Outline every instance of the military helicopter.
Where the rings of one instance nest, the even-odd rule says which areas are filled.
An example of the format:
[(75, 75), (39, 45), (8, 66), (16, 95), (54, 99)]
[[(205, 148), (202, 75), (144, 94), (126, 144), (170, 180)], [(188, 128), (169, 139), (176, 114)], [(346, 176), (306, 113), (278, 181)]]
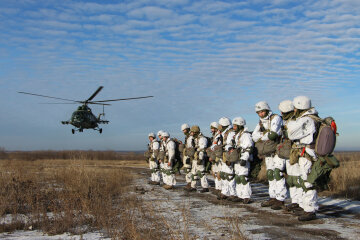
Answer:
[[(75, 128), (71, 130), (73, 135), (76, 131), (83, 132), (84, 129), (93, 129), (99, 131), (100, 135), (102, 132), (102, 128), (99, 127), (99, 124), (107, 124), (110, 122), (107, 120), (101, 119), (102, 116), (105, 117), (104, 106), (112, 105), (105, 102), (120, 101), (147, 98), (154, 97), (152, 96), (136, 97), (132, 98), (112, 99), (108, 100), (92, 101), (93, 98), (102, 90), (103, 86), (101, 86), (86, 100), (82, 101), (74, 100), (43, 95), (26, 92), (19, 92), (17, 93), (25, 94), (42, 97), (46, 98), (50, 98), (59, 100), (71, 102), (72, 103), (47, 103), (50, 104), (69, 104), (73, 103), (74, 104), (78, 103), (83, 104), (78, 107), (76, 111), (74, 111), (69, 121), (61, 121), (62, 124), (72, 124)], [(103, 112), (96, 117), (88, 106), (89, 104), (98, 105), (103, 105)]]

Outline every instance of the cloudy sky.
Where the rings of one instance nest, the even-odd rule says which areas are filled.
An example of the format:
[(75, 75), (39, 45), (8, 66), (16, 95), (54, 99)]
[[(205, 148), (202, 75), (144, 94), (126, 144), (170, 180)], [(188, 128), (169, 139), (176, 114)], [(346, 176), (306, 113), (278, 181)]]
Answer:
[[(145, 148), (148, 133), (162, 129), (169, 131), (172, 136), (181, 137), (180, 127), (181, 123), (198, 124), (205, 134), (209, 134), (209, 124), (223, 116), (231, 118), (241, 116), (246, 119), (251, 131), (259, 120), (253, 109), (256, 102), (267, 100), (274, 112), (278, 112), (278, 103), (302, 94), (310, 97), (321, 117), (332, 116), (337, 120), (339, 134), (337, 150), (360, 150), (360, 109), (360, 0), (313, 0), (293, 1), (281, 0), (225, 1), (199, 0), (195, 1), (183, 0), (80, 1), (70, 0), (0, 0), (0, 120), (2, 124), (0, 136), (0, 146), (9, 150), (68, 149), (121, 150), (140, 150)], [(154, 98), (115, 103), (105, 108), (106, 118), (111, 124), (103, 126), (103, 134), (88, 129), (81, 133), (71, 134), (71, 126), (62, 126), (60, 121), (69, 119), (77, 105), (48, 105), (39, 103), (60, 102), (16, 93), (22, 91), (78, 100), (86, 100), (102, 84), (104, 88), (94, 100), (154, 95)], [(103, 110), (96, 105), (92, 110), (97, 114)]]

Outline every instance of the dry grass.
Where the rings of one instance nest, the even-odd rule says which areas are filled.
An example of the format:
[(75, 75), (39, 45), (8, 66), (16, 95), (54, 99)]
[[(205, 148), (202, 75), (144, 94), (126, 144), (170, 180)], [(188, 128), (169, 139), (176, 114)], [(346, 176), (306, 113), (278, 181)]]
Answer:
[(360, 152), (344, 152), (342, 153), (336, 153), (335, 155), (340, 162), (340, 168), (335, 169), (331, 172), (331, 180), (329, 186), (330, 190), (329, 192), (331, 195), (338, 196), (360, 200)]
[[(148, 210), (143, 207), (142, 201), (129, 185), (133, 177), (129, 171), (122, 167), (120, 161), (107, 162), (94, 160), (89, 161), (77, 156), (70, 160), (38, 160), (34, 161), (22, 160), (0, 160), (0, 213), (3, 219), (12, 217), (11, 221), (6, 222), (0, 221), (0, 232), (7, 232), (16, 230), (37, 229), (52, 235), (68, 232), (72, 234), (80, 234), (91, 231), (103, 231), (104, 235), (116, 239), (159, 239), (163, 234), (165, 228), (157, 225), (155, 214), (151, 215)], [(107, 168), (102, 163), (109, 164)], [(152, 221), (144, 221), (145, 218)], [(148, 227), (153, 228), (151, 232)]]

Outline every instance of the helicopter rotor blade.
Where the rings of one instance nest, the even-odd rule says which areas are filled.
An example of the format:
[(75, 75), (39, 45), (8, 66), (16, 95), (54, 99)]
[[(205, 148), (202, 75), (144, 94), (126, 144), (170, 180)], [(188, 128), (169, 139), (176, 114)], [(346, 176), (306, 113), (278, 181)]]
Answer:
[(155, 96), (143, 96), (145, 97), (140, 97), (128, 98), (116, 99), (104, 100), (96, 101), (92, 101), (92, 103), (100, 103), (104, 102), (119, 101), (129, 100), (140, 99), (153, 97)]
[(25, 92), (18, 92), (18, 93), (30, 95), (42, 97), (56, 99), (60, 100), (69, 101), (76, 103), (81, 103), (83, 102), (79, 101), (68, 99), (61, 98), (48, 96), (44, 95), (37, 94)]
[(102, 90), (103, 86), (100, 86), (89, 98), (84, 102), (87, 103), (90, 101)]

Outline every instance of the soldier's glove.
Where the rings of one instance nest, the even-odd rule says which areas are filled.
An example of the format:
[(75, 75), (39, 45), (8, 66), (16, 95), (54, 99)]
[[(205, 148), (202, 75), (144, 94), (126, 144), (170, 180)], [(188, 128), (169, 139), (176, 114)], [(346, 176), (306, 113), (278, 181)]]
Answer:
[(240, 164), (241, 166), (245, 166), (246, 165), (246, 161), (244, 160), (240, 160)]

